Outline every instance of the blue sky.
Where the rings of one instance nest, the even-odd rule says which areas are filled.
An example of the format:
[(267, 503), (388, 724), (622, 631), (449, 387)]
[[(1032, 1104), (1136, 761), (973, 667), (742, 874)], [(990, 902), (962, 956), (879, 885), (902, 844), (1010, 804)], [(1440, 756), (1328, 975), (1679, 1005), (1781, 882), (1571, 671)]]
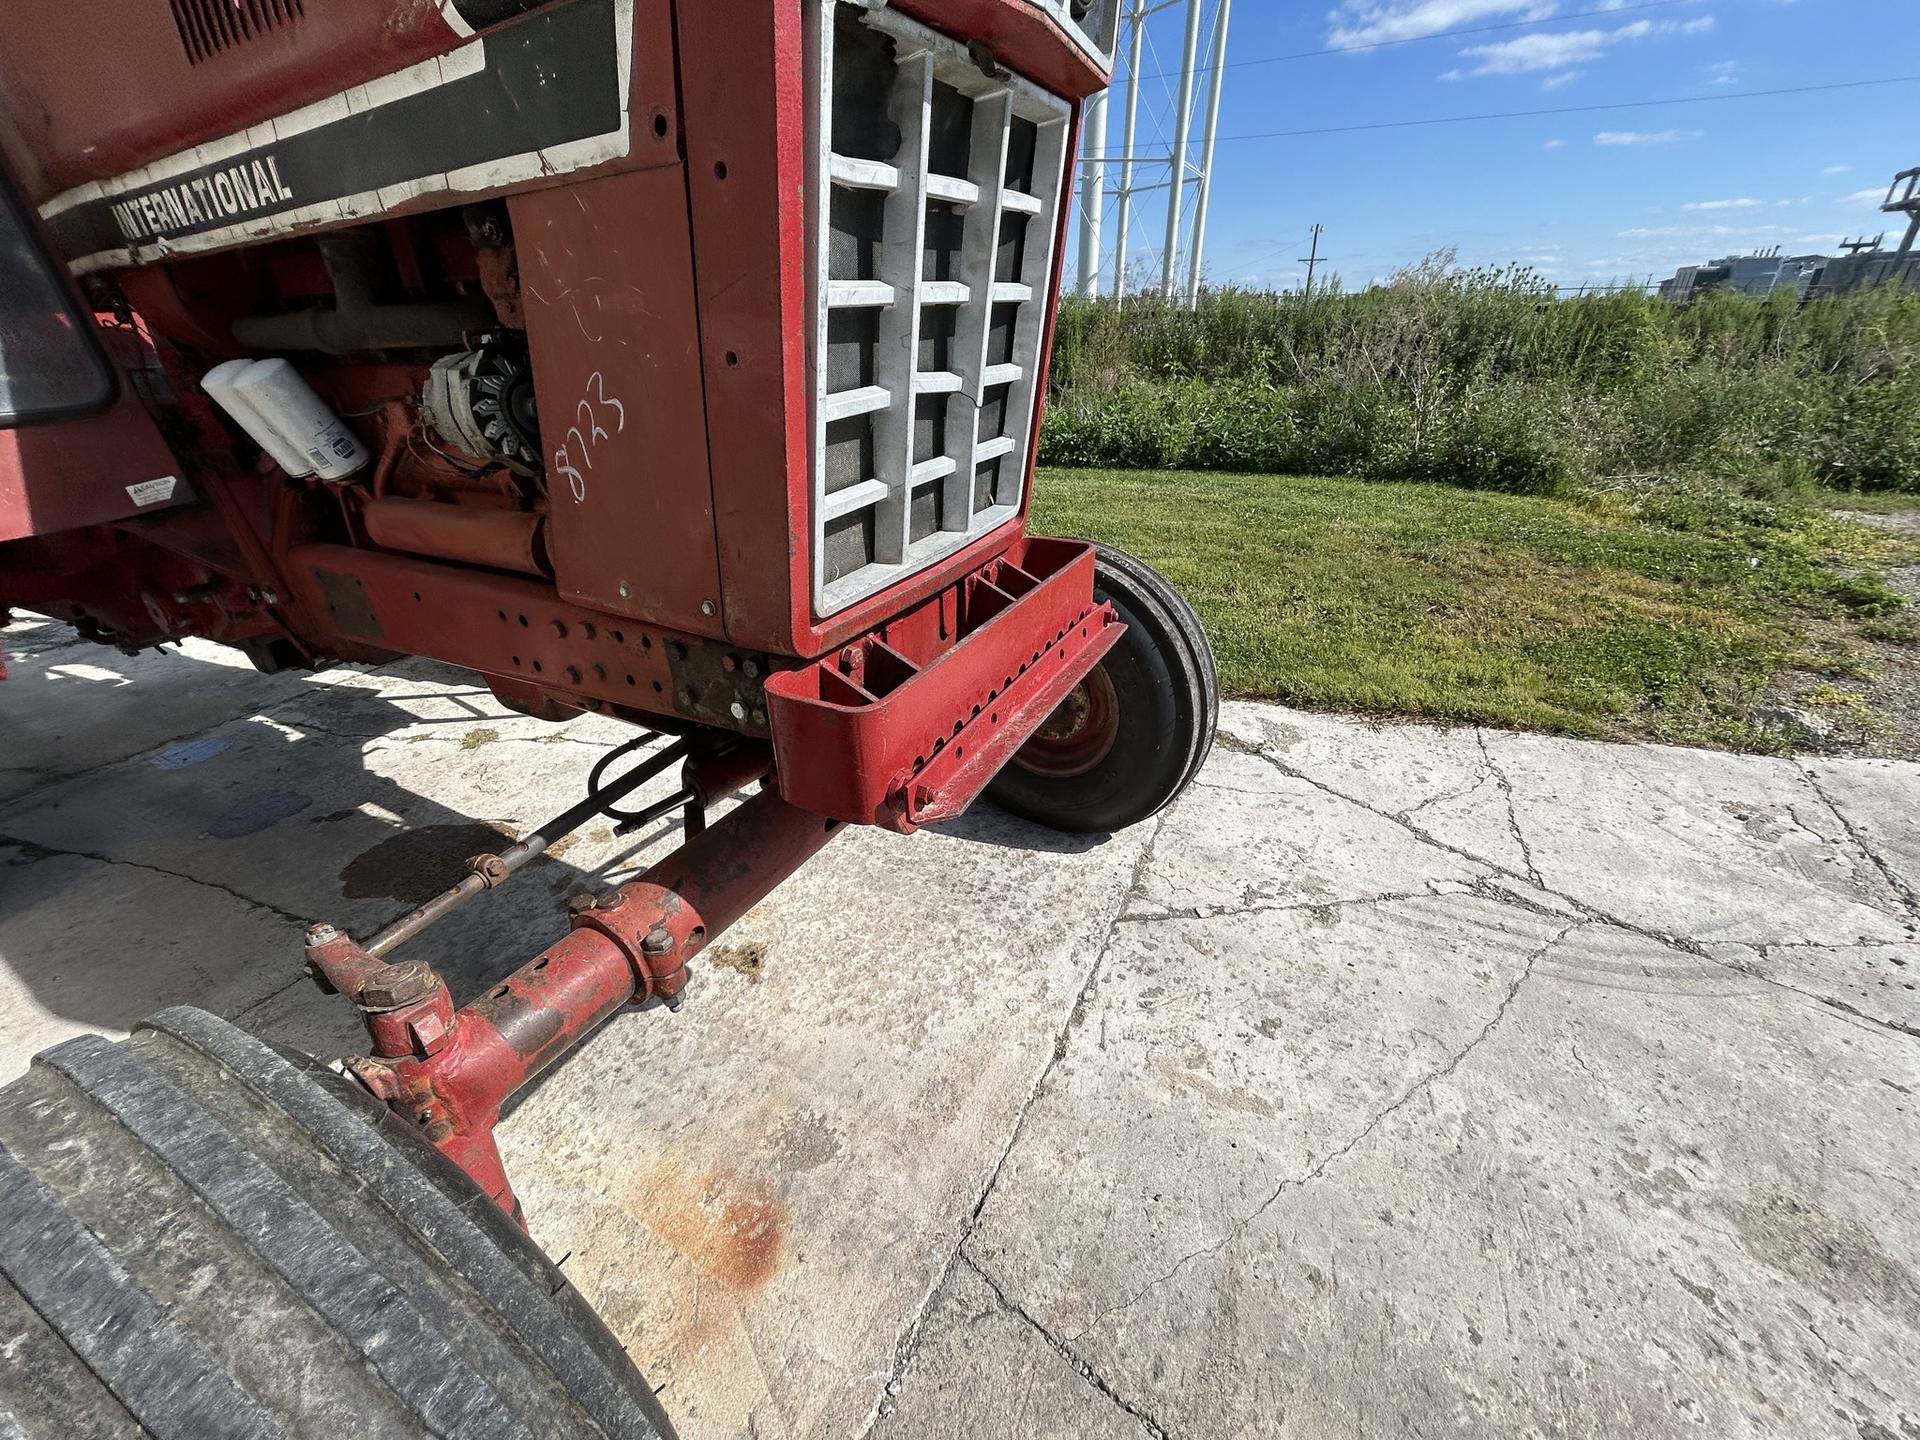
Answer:
[[(1876, 207), (1894, 170), (1920, 165), (1920, 83), (1654, 107), (1276, 139), (1229, 139), (1268, 131), (1764, 90), (1920, 74), (1920, 0), (1375, 0), (1326, 0), (1317, 6), (1241, 0), (1233, 8), (1205, 270), (1210, 281), (1297, 287), (1312, 222), (1326, 226), (1321, 250), (1348, 286), (1364, 284), (1443, 246), (1457, 246), (1461, 263), (1526, 262), (1566, 286), (1669, 275), (1676, 265), (1778, 244), (1788, 253), (1831, 252), (1840, 238), (1900, 229)], [(1172, 90), (1180, 57), (1182, 15), (1178, 7), (1150, 19), (1139, 148), (1171, 130)], [(1137, 200), (1132, 263), (1157, 271), (1165, 215), (1160, 195)], [(1382, 40), (1410, 40), (1384, 48), (1260, 64), (1267, 57)], [(1124, 85), (1113, 94), (1110, 149), (1118, 151)], [(1510, 27), (1448, 38), (1439, 33), (1489, 25)]]

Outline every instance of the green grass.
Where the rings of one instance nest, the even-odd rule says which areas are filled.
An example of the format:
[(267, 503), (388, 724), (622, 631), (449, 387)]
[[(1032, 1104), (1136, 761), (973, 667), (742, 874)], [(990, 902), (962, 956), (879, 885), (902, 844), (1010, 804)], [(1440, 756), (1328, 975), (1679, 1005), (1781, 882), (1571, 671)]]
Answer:
[(1889, 593), (1874, 566), (1913, 552), (1911, 542), (1809, 509), (1742, 500), (1708, 488), (1558, 500), (1380, 481), (1167, 472), (1044, 470), (1035, 490), (1034, 529), (1106, 540), (1151, 561), (1187, 593), (1208, 627), (1228, 694), (1382, 714), (1439, 718), (1584, 735), (1636, 736), (1760, 749), (1775, 743), (1745, 719), (1750, 702), (1803, 645), (1802, 619), (1858, 617), (1886, 625)]

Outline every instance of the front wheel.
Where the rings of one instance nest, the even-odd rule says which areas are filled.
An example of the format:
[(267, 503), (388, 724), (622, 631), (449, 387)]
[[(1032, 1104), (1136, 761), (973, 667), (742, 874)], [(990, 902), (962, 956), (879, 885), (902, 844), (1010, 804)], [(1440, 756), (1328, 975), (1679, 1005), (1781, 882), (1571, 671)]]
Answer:
[(1184, 597), (1146, 563), (1112, 547), (1096, 545), (1095, 598), (1112, 603), (1128, 630), (992, 781), (986, 794), (1005, 810), (1054, 829), (1081, 833), (1107, 833), (1157, 814), (1191, 782), (1212, 748), (1220, 695), (1213, 657), (1203, 628)]

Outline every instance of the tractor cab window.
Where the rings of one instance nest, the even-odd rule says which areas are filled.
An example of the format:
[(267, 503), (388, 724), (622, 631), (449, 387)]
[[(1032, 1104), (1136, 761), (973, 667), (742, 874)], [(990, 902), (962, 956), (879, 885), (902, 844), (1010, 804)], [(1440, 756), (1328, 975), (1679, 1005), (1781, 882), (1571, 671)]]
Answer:
[(0, 428), (95, 410), (113, 397), (113, 378), (95, 338), (91, 319), (77, 311), (53, 263), (42, 251), (13, 196), (0, 185)]

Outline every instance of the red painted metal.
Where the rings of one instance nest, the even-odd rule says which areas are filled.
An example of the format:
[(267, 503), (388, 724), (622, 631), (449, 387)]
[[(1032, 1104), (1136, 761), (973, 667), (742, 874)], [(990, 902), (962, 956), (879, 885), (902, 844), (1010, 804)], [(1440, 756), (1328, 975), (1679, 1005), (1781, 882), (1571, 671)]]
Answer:
[(168, 4), (105, 0), (65, 0), (59, 4), (8, 5), (4, 45), (0, 45), (0, 126), (33, 168), (23, 170), (35, 201), (90, 179), (119, 174), (151, 160), (240, 130), (449, 49), (459, 41), (433, 0), (318, 0), (294, 23), (268, 30), (201, 66), (193, 62)]
[[(297, 657), (373, 659), (416, 653), (478, 670), (510, 704), (551, 716), (589, 709), (682, 730), (699, 724), (764, 738), (776, 727), (765, 685), (771, 672), (861, 646), (901, 654), (926, 674), (845, 714), (795, 698), (781, 750), (780, 785), (826, 814), (906, 828), (959, 807), (1088, 664), (1106, 625), (1070, 634), (1092, 609), (1090, 569), (1049, 577), (1044, 605), (1062, 609), (1043, 634), (1039, 602), (1023, 596), (1015, 618), (989, 627), (979, 608), (1004, 567), (1029, 565), (1024, 513), (933, 566), (821, 623), (811, 611), (810, 206), (818, 186), (807, 122), (818, 77), (809, 73), (803, 0), (635, 0), (634, 154), (596, 172), (578, 172), (467, 211), (429, 195), (435, 214), (366, 225), (406, 303), (466, 305), (485, 295), (503, 325), (523, 320), (531, 348), (547, 483), (432, 445), (415, 402), (429, 357), (373, 354), (300, 360), (300, 369), (378, 457), (354, 485), (296, 484), (261, 462), (197, 389), (212, 361), (237, 354), (235, 320), (329, 305), (332, 281), (311, 238), (293, 237), (89, 279), (102, 298), (150, 329), (160, 369), (138, 389), (165, 427), (180, 478), (208, 503), (189, 509), (229, 541), (218, 557), (198, 533), (176, 561), (183, 526), (90, 527), (6, 556), (0, 601), (44, 604), (131, 644), (186, 632), (267, 641)], [(1077, 48), (1026, 0), (960, 0), (923, 18), (968, 38), (999, 37), (1001, 62), (1076, 95), (1088, 80)], [(240, 115), (255, 83), (271, 98), (303, 95), (268, 35), (205, 60), (198, 82)], [(35, 494), (60, 495), (79, 447), (34, 457)], [(1052, 290), (1058, 289), (1067, 206), (1060, 206)], [(346, 0), (327, 9), (331, 24), (369, 13)], [(374, 48), (389, 71), (409, 55), (383, 41)], [(18, 64), (53, 63), (30, 43)], [(77, 0), (82, 19), (104, 0)]]
[(510, 205), (547, 458), (555, 575), (563, 598), (604, 611), (713, 637), (724, 633), (699, 355), (700, 319), (696, 312), (684, 182), (677, 171), (640, 171), (517, 198)]
[(896, 8), (926, 24), (977, 39), (991, 51), (996, 62), (1055, 93), (1078, 101), (1107, 86), (1109, 74), (1042, 10), (1017, 0), (892, 0)]
[(536, 512), (485, 508), (478, 506), (399, 498), (381, 498), (364, 501), (358, 515), (369, 540), (382, 548), (524, 574), (543, 575), (552, 572), (545, 539), (546, 517)]
[(946, 595), (811, 666), (777, 675), (767, 686), (779, 781), (789, 801), (855, 823), (873, 823), (904, 831), (961, 813), (1011, 755), (1126, 630), (1110, 607), (1092, 601), (1093, 548), (1085, 542), (1028, 538)]
[[(96, 328), (98, 337), (119, 386), (112, 403), (99, 414), (0, 430), (0, 541), (106, 523), (183, 504), (198, 498), (194, 485), (141, 403), (134, 380), (164, 383), (153, 346), (140, 328), (116, 324)], [(157, 494), (169, 476), (176, 483), (163, 498)], [(152, 489), (127, 490), (148, 481), (164, 482)], [(58, 485), (38, 478), (58, 473)], [(75, 295), (79, 314), (91, 312)], [(142, 504), (138, 496), (155, 496)]]
[(746, 802), (638, 878), (573, 915), (573, 931), (480, 998), (456, 1011), (444, 982), (425, 964), (380, 962), (330, 925), (310, 931), (307, 956), (316, 975), (358, 1005), (369, 1032), (372, 1055), (347, 1062), (350, 1073), (415, 1124), (510, 1214), (520, 1215), (492, 1135), (504, 1103), (621, 1007), (684, 991), (689, 961), (828, 842), (838, 826), (766, 792)]

